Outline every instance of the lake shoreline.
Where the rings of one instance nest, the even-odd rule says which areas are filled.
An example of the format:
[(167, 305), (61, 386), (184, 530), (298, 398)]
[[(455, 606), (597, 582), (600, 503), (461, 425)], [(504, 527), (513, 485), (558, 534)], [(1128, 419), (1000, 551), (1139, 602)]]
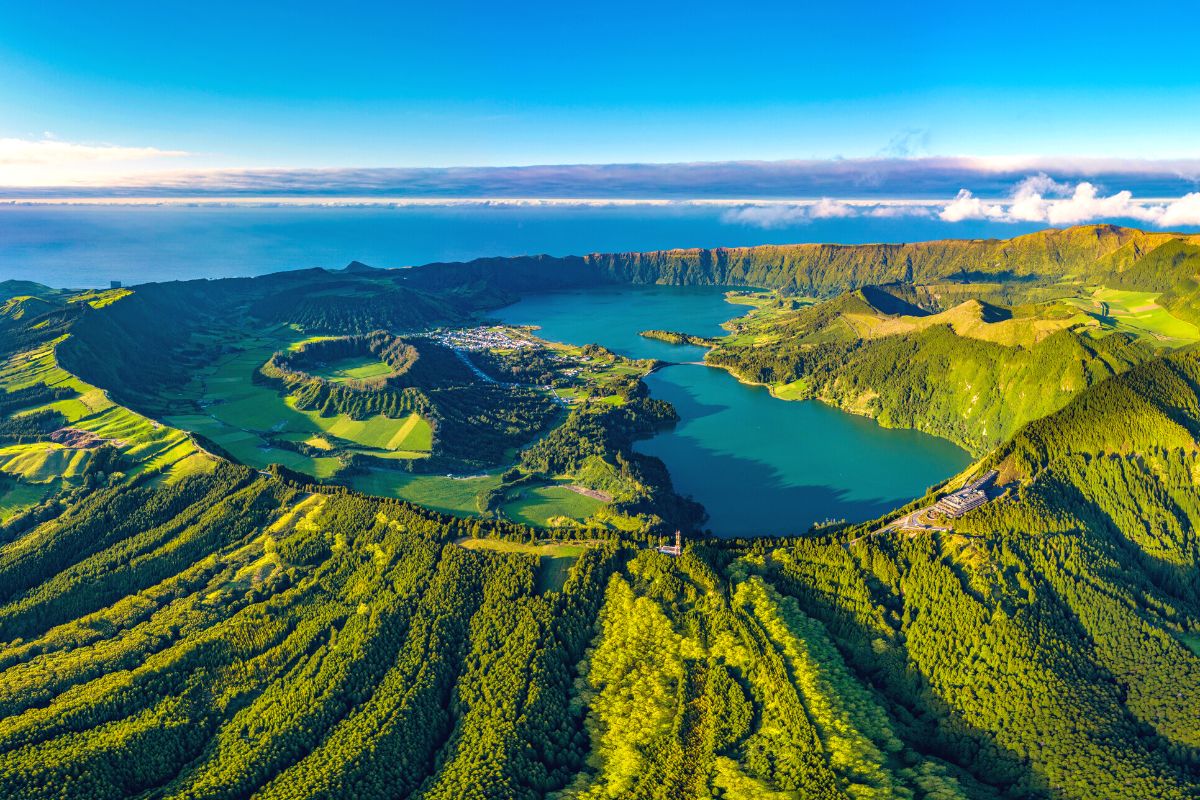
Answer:
[[(671, 344), (639, 335), (647, 329), (683, 330), (712, 339), (729, 335), (726, 326), (747, 305), (730, 303), (722, 288), (686, 289), (657, 285), (531, 295), (489, 314), (511, 325), (538, 325), (540, 338), (579, 345), (596, 343), (627, 357), (658, 362), (643, 378), (653, 398), (671, 403), (680, 417), (675, 426), (636, 443), (635, 451), (662, 459), (678, 494), (690, 495), (707, 509), (711, 521), (705, 526), (722, 538), (761, 534), (805, 534), (814, 522), (828, 519), (869, 520), (907, 503), (961, 471), (975, 459), (953, 442), (913, 429), (887, 429), (871, 417), (822, 402), (781, 402), (773, 387), (747, 380), (726, 369), (702, 360), (711, 347)], [(670, 370), (665, 367), (682, 365), (710, 367), (705, 370)]]

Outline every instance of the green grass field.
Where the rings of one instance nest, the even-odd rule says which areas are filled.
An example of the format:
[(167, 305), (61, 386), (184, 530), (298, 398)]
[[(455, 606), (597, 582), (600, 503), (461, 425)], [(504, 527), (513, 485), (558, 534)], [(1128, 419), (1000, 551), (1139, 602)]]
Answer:
[(50, 484), (30, 484), (3, 476), (0, 480), (0, 523), (16, 514), (35, 505), (43, 499), (54, 487)]
[(554, 485), (532, 488), (524, 487), (519, 490), (519, 497), (506, 503), (502, 508), (505, 514), (515, 521), (534, 526), (546, 526), (553, 519), (562, 517), (578, 521), (584, 521), (605, 504), (599, 500), (575, 492), (562, 485)]
[(789, 383), (777, 385), (771, 388), (771, 392), (776, 398), (786, 400), (792, 400), (801, 399), (807, 396), (808, 387), (806, 381), (802, 380), (798, 380)]
[(470, 549), (490, 550), (497, 552), (519, 552), (539, 556), (539, 568), (537, 578), (537, 589), (539, 593), (561, 590), (575, 561), (586, 549), (585, 545), (559, 543), (541, 544), (530, 544), (503, 540), (481, 539), (466, 539), (458, 542), (463, 548)]
[(406, 500), (446, 513), (462, 516), (477, 515), (476, 496), (479, 492), (499, 486), (500, 481), (499, 472), (463, 478), (440, 475), (421, 475), (392, 470), (373, 470), (366, 474), (352, 477), (350, 484), (354, 489), (369, 494)]
[[(272, 436), (296, 442), (311, 442), (321, 449), (335, 450), (339, 446), (385, 458), (426, 458), (432, 448), (432, 429), (426, 420), (415, 414), (396, 419), (380, 415), (357, 421), (345, 415), (329, 417), (295, 408), (291, 398), (282, 395), (273, 387), (252, 382), (253, 375), (274, 351), (296, 344), (297, 333), (285, 327), (268, 336), (259, 336), (240, 343), (246, 349), (225, 357), (200, 373), (186, 394), (201, 399), (203, 413), (169, 416), (168, 423), (206, 436), (240, 461), (260, 469), (273, 462), (321, 479), (333, 476), (341, 464), (332, 454), (328, 457), (312, 457), (270, 445)], [(348, 359), (331, 366), (333, 372), (346, 372), (345, 378), (366, 377), (379, 366), (391, 369), (375, 359)]]
[(393, 374), (393, 369), (387, 364), (373, 356), (357, 356), (340, 360), (323, 368), (313, 370), (312, 374), (334, 383), (342, 383), (354, 380), (363, 380), (389, 376)]
[(1113, 329), (1138, 335), (1154, 343), (1166, 345), (1177, 345), (1200, 340), (1200, 329), (1195, 325), (1175, 317), (1156, 303), (1158, 293), (1102, 288), (1095, 289), (1090, 298), (1072, 298), (1066, 302), (1088, 313)]
[(211, 473), (215, 467), (217, 462), (208, 456), (197, 452), (190, 455), (173, 464), (165, 475), (165, 482), (170, 485), (192, 475)]
[(371, 448), (386, 450), (428, 451), (432, 448), (432, 430), (428, 422), (415, 413), (403, 418), (391, 418), (380, 415), (357, 421), (343, 415), (335, 417), (322, 417), (314, 412), (301, 412), (324, 433)]
[(38, 442), (29, 444), (19, 444), (0, 448), (0, 472), (19, 477), (28, 483), (41, 484), (48, 483), (60, 478), (74, 478), (80, 474), (91, 457), (91, 452), (87, 450), (67, 448), (59, 444), (47, 442)]

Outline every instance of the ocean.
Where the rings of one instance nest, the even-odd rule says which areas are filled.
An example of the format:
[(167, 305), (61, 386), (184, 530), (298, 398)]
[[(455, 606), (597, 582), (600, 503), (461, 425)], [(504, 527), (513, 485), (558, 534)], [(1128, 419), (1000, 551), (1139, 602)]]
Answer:
[(625, 206), (476, 204), (437, 206), (236, 206), (0, 205), (0, 279), (27, 279), (62, 288), (101, 287), (116, 279), (128, 285), (153, 281), (259, 275), (282, 270), (312, 267), (340, 268), (354, 259), (380, 268), (487, 257), (544, 253), (559, 256), (604, 252), (811, 242), (896, 242), (948, 238), (1009, 237), (1042, 227), (980, 221), (949, 224), (933, 218), (858, 218), (782, 221), (775, 227), (762, 227), (739, 221), (729, 208), (680, 204)]

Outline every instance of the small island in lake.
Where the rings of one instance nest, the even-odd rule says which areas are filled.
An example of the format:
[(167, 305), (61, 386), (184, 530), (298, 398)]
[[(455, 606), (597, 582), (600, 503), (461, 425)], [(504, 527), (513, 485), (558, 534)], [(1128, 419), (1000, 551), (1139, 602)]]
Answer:
[(715, 347), (719, 341), (713, 337), (706, 337), (666, 330), (652, 329), (640, 332), (639, 336), (678, 345), (692, 345), (704, 347)]

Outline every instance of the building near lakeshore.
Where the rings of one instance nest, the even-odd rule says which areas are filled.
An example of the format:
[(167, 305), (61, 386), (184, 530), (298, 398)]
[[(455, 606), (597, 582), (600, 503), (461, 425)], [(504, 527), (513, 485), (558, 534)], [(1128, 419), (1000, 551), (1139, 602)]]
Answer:
[(956, 518), (967, 512), (984, 504), (987, 499), (986, 493), (979, 489), (964, 488), (941, 499), (934, 506), (934, 510), (949, 517)]
[(956, 518), (986, 503), (988, 499), (985, 487), (997, 478), (998, 474), (997, 470), (991, 470), (982, 477), (963, 488), (939, 500), (934, 506), (934, 510), (948, 517)]

